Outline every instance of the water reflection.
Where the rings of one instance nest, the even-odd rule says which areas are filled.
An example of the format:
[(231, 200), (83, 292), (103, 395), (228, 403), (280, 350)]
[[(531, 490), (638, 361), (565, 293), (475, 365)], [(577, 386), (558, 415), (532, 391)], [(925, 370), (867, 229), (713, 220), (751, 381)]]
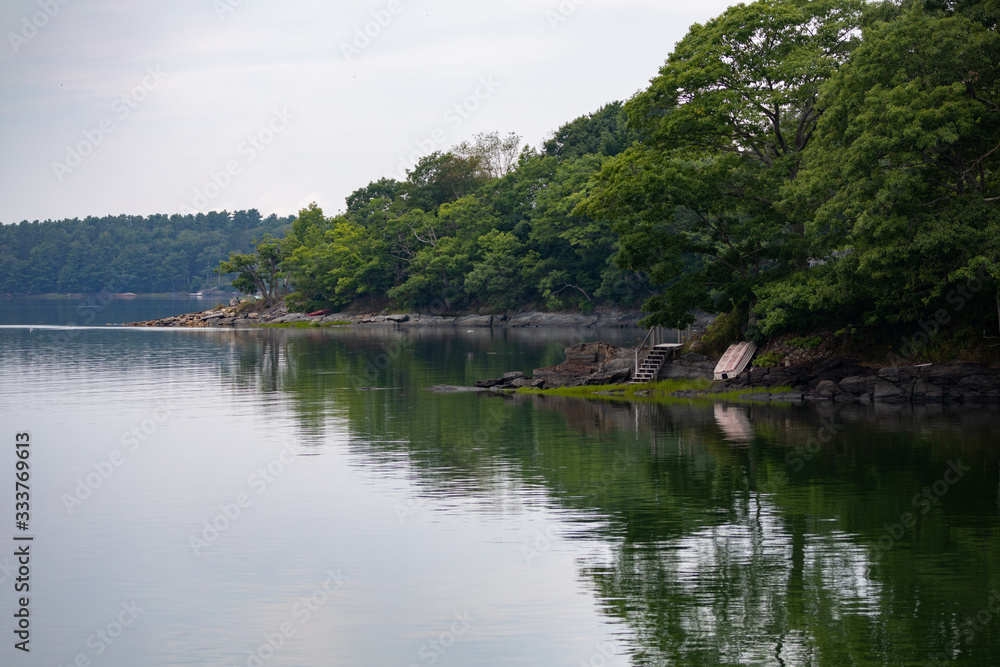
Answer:
[[(556, 363), (579, 332), (394, 330), (374, 328), (336, 331), (115, 332), (81, 333), (71, 353), (20, 332), (5, 335), (0, 361), (47, 391), (77, 391), (84, 403), (107, 387), (197, 393), (190, 400), (233, 402), (235, 413), (291, 435), (299, 452), (336, 463), (337, 485), (319, 477), (303, 493), (323, 530), (308, 530), (309, 540), (327, 540), (364, 522), (341, 517), (357, 493), (392, 494), (378, 538), (397, 548), (427, 549), (425, 563), (453, 564), (421, 530), (456, 530), (446, 522), (459, 516), (468, 534), (505, 520), (518, 525), (509, 561), (483, 548), (476, 555), (509, 572), (535, 572), (556, 554), (573, 553), (576, 573), (620, 638), (620, 649), (634, 665), (927, 665), (930, 656), (947, 665), (1000, 665), (1000, 609), (991, 611), (991, 594), (1000, 588), (1000, 456), (996, 448), (997, 407), (957, 410), (934, 406), (799, 406), (591, 401), (547, 396), (436, 395), (424, 390), (434, 384), (459, 384)], [(397, 581), (401, 555), (379, 547), (377, 575), (396, 582), (384, 594), (420, 608), (405, 586), (426, 592), (411, 581)], [(477, 578), (436, 581), (434, 589), (442, 598), (492, 582), (489, 571)], [(535, 619), (544, 616), (522, 591), (509, 613)], [(282, 529), (301, 508), (297, 488), (273, 522)], [(593, 642), (581, 641), (580, 655), (543, 660), (544, 664), (586, 664)], [(953, 463), (966, 472), (938, 488)], [(233, 464), (219, 449), (220, 467)], [(576, 614), (571, 601), (558, 613)], [(323, 505), (324, 492), (339, 504)], [(336, 485), (354, 490), (336, 496)]]
[[(989, 606), (989, 591), (1000, 586), (1000, 541), (997, 537), (998, 457), (995, 447), (996, 408), (952, 410), (939, 406), (801, 406), (621, 403), (552, 397), (433, 396), (421, 390), (430, 384), (468, 382), (516, 368), (525, 343), (518, 331), (501, 340), (483, 331), (468, 337), (425, 331), (400, 337), (376, 331), (334, 340), (318, 336), (280, 342), (254, 340), (237, 374), (254, 373), (263, 391), (279, 389), (292, 394), (304, 428), (319, 438), (324, 420), (336, 414), (354, 431), (353, 452), (377, 467), (418, 472), (427, 499), (470, 493), (503, 505), (496, 481), (543, 486), (547, 501), (595, 519), (577, 539), (599, 537), (611, 548), (603, 562), (581, 563), (581, 576), (589, 582), (608, 616), (630, 630), (633, 664), (924, 664), (957, 637), (959, 619)], [(996, 620), (948, 655), (951, 664), (997, 664), (1000, 660)], [(912, 499), (957, 457), (974, 472), (922, 514)], [(887, 552), (878, 548), (878, 539), (909, 511), (915, 520)], [(545, 366), (561, 347), (538, 348), (524, 360)], [(370, 385), (387, 391), (358, 391)]]

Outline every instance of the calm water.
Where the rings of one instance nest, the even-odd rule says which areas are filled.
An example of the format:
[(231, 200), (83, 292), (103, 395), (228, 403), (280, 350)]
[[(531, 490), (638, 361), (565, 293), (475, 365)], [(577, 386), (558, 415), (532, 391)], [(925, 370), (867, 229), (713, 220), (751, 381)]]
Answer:
[[(74, 329), (0, 326), (0, 479), (2, 665), (45, 665), (161, 666), (699, 665), (1000, 665), (1000, 455), (997, 451), (998, 408), (965, 411), (720, 405), (691, 402), (655, 405), (544, 398), (430, 394), (427, 385), (458, 383), (559, 362), (563, 345), (579, 342), (578, 332), (541, 330), (485, 331), (354, 329), (288, 331)], [(31, 655), (13, 650), (14, 576), (11, 572), (13, 533), (31, 535)], [(14, 434), (31, 431), (31, 519), (28, 533), (13, 529)], [(37, 312), (0, 302), (5, 323), (36, 324)], [(628, 343), (636, 332), (614, 331), (600, 336)]]

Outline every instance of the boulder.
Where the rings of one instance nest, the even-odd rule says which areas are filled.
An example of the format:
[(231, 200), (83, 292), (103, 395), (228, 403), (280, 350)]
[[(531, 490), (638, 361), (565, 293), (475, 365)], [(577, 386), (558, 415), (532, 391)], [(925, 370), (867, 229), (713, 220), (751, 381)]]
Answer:
[(895, 384), (884, 379), (879, 379), (875, 385), (874, 394), (874, 399), (876, 402), (891, 403), (901, 403), (909, 399), (909, 395), (904, 395), (904, 390)]
[(815, 390), (817, 393), (825, 398), (832, 398), (837, 394), (839, 389), (837, 384), (830, 380), (824, 380), (819, 382)]
[(841, 380), (838, 386), (841, 390), (845, 392), (856, 396), (868, 393), (868, 378), (863, 376), (851, 376)]
[(987, 392), (987, 391), (1000, 388), (1000, 375), (992, 375), (979, 374), (975, 375), (970, 375), (962, 377), (958, 382), (958, 386), (963, 389), (978, 392)]
[(626, 361), (629, 356), (635, 357), (632, 350), (604, 343), (586, 343), (580, 345), (572, 346), (565, 349), (566, 361), (556, 366), (538, 369), (533, 372), (533, 378), (543, 380), (547, 388), (570, 386), (580, 386), (586, 384), (608, 384), (628, 381), (632, 374), (632, 363)]
[(918, 380), (913, 386), (912, 393), (912, 397), (915, 402), (926, 402), (931, 403), (942, 402), (944, 399), (944, 392), (942, 388), (936, 385), (927, 382), (923, 380)]

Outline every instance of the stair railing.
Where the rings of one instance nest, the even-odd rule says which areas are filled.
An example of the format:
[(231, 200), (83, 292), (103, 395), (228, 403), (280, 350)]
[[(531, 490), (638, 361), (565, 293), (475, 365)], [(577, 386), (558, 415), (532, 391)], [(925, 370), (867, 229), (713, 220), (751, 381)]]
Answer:
[(633, 375), (637, 374), (639, 370), (639, 360), (640, 352), (642, 351), (650, 337), (653, 336), (653, 341), (651, 345), (651, 349), (655, 348), (657, 337), (655, 333), (659, 327), (651, 327), (645, 338), (643, 340), (641, 344), (636, 348), (635, 355), (635, 363)]

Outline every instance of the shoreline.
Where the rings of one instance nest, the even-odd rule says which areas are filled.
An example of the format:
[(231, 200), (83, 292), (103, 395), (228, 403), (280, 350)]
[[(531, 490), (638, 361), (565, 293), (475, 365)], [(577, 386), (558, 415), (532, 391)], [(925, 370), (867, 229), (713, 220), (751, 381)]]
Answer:
[[(715, 362), (700, 354), (686, 353), (664, 365), (657, 380), (710, 381), (709, 386), (657, 391), (656, 382), (643, 387), (641, 397), (683, 399), (766, 401), (786, 403), (828, 402), (871, 404), (957, 404), (980, 405), (1000, 404), (1000, 371), (981, 364), (957, 362), (906, 366), (875, 367), (855, 360), (831, 356), (792, 366), (750, 368), (736, 378), (716, 382), (711, 380)], [(315, 314), (289, 313), (283, 304), (262, 311), (246, 301), (226, 307), (123, 325), (133, 327), (323, 328), (345, 326), (373, 326), (450, 328), (635, 328), (643, 313), (610, 309), (587, 314), (528, 312), (509, 315), (464, 314), (451, 316), (414, 313), (393, 314), (325, 312)], [(544, 395), (557, 388), (595, 386), (594, 392), (581, 391), (586, 396), (596, 398), (619, 398), (637, 393), (628, 388), (634, 369), (634, 350), (601, 343), (589, 343), (566, 348), (566, 361), (556, 366), (535, 370), (531, 378), (514, 371), (500, 379), (476, 381), (475, 387), (449, 387), (444, 390), (485, 391), (497, 394), (528, 388)]]
[(488, 315), (475, 314), (437, 315), (414, 313), (392, 314), (327, 312), (313, 316), (302, 313), (289, 313), (284, 304), (261, 310), (239, 304), (195, 313), (189, 313), (158, 319), (122, 324), (131, 327), (229, 327), (316, 328), (358, 325), (371, 325), (415, 327), (519, 328), (542, 327), (585, 328), (638, 328), (638, 322), (646, 313), (616, 309), (596, 310), (590, 314), (574, 313), (550, 313), (531, 311), (509, 315), (504, 314)]
[(566, 361), (556, 366), (534, 370), (531, 377), (519, 372), (506, 373), (501, 379), (476, 381), (476, 389), (500, 394), (518, 391), (549, 395), (571, 394), (588, 398), (621, 398), (635, 395), (652, 398), (731, 400), (791, 403), (933, 404), (1000, 405), (1000, 371), (981, 364), (959, 362), (875, 368), (851, 359), (828, 357), (795, 366), (751, 368), (735, 378), (719, 381), (712, 380), (715, 362), (700, 354), (687, 353), (665, 364), (653, 382), (634, 385), (628, 384), (634, 372), (634, 348), (620, 348), (602, 343), (589, 343), (566, 348)]

